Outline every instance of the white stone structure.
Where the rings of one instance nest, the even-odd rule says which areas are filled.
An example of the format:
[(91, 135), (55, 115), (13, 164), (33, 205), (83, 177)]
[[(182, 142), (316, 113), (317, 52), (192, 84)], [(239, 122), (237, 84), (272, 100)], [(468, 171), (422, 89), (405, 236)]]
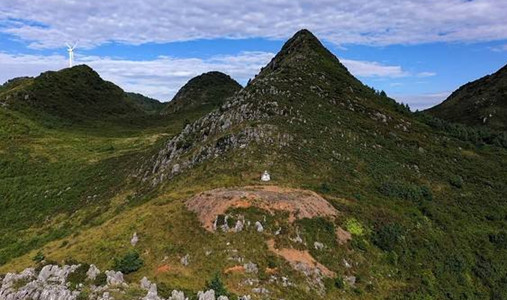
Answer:
[(264, 171), (264, 172), (261, 177), (261, 181), (267, 182), (270, 181), (270, 173), (269, 175), (268, 171)]

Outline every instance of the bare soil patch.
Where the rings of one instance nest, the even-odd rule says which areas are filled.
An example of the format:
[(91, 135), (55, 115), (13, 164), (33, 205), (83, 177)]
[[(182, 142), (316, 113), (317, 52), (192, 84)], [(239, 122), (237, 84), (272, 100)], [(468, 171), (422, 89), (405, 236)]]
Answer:
[(310, 267), (319, 269), (322, 273), (324, 275), (328, 277), (332, 277), (336, 274), (325, 266), (316, 261), (306, 249), (305, 251), (294, 249), (289, 248), (275, 249), (275, 240), (271, 239), (267, 241), (268, 249), (278, 255), (282, 257), (290, 263), (294, 268), (298, 263), (302, 263)]
[(337, 227), (336, 230), (336, 236), (337, 240), (340, 245), (346, 244), (348, 242), (352, 239), (351, 233), (345, 230), (340, 227)]
[(226, 274), (233, 273), (244, 273), (245, 271), (244, 267), (241, 265), (238, 265), (231, 267), (224, 270), (225, 275)]
[(186, 201), (186, 207), (191, 211), (195, 212), (204, 228), (210, 231), (213, 231), (213, 224), (216, 217), (225, 213), (230, 208), (246, 208), (254, 206), (272, 213), (276, 211), (285, 211), (289, 212), (289, 221), (292, 222), (297, 219), (329, 216), (334, 217), (338, 215), (338, 211), (323, 198), (314, 192), (307, 190), (284, 188), (276, 186), (248, 186), (243, 188), (225, 189), (221, 188), (203, 192), (191, 198)]

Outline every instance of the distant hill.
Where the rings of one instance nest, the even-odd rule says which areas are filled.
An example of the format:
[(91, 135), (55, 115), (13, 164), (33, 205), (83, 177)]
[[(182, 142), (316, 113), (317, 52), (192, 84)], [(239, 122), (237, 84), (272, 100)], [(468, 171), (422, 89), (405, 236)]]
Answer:
[(40, 118), (51, 117), (69, 122), (79, 122), (93, 120), (99, 120), (132, 114), (140, 114), (142, 111), (121, 88), (110, 82), (104, 80), (92, 69), (84, 64), (58, 71), (48, 71), (35, 78), (24, 78), (8, 81), (0, 91), (0, 101), (10, 108), (21, 111)]
[(507, 130), (507, 64), (495, 73), (466, 84), (462, 86), (451, 94), (447, 99), (440, 104), (427, 110), (428, 113), (432, 115), (450, 122), (460, 123), (473, 126), (483, 126), (498, 130)]
[(147, 97), (141, 94), (128, 92), (126, 93), (128, 101), (130, 102), (143, 111), (149, 114), (155, 114), (160, 113), (162, 109), (167, 105), (155, 99)]
[(224, 103), (227, 98), (233, 95), (242, 88), (240, 84), (224, 73), (214, 71), (212, 72), (204, 73), (189, 80), (178, 92), (162, 111), (162, 114), (168, 114), (181, 111), (198, 110), (205, 108), (214, 108), (219, 106)]

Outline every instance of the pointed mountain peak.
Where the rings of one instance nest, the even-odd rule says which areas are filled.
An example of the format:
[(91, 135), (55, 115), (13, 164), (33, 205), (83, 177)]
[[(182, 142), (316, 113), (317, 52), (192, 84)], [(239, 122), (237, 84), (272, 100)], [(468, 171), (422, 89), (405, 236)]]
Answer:
[(334, 54), (329, 51), (319, 40), (313, 33), (306, 29), (302, 29), (296, 33), (284, 44), (282, 48), (266, 67), (262, 68), (260, 73), (253, 82), (254, 82), (267, 76), (271, 76), (277, 74), (284, 77), (288, 76), (294, 78), (304, 78), (308, 81), (316, 83), (316, 78), (311, 79), (308, 77), (313, 77), (319, 74), (317, 77), (334, 78), (342, 82), (342, 85), (347, 87), (351, 86), (357, 89), (364, 89), (362, 83), (353, 76)]

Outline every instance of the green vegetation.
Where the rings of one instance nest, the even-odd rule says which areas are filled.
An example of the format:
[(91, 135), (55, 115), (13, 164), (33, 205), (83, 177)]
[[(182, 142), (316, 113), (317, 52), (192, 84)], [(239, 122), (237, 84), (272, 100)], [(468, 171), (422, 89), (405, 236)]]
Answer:
[(507, 130), (507, 93), (507, 65), (496, 72), (462, 86), (451, 94), (447, 99), (438, 105), (427, 110), (426, 112), (434, 116), (450, 122), (491, 129), (498, 131), (503, 131)]
[(138, 270), (142, 267), (144, 263), (137, 252), (135, 251), (128, 251), (123, 257), (119, 258), (115, 258), (114, 261), (113, 269), (117, 271), (121, 271), (122, 273), (127, 274), (134, 272)]
[(228, 291), (221, 279), (219, 274), (217, 272), (209, 282), (208, 283), (207, 281), (205, 286), (206, 290), (212, 289), (215, 291), (215, 295), (216, 297), (223, 296), (231, 297), (231, 295)]
[[(85, 116), (68, 127), (64, 117), (75, 113), (46, 109), (43, 116), (13, 104), (0, 110), (0, 263), (2, 273), (31, 266), (37, 252), (59, 262), (69, 257), (95, 264), (104, 270), (112, 266), (125, 272), (127, 281), (136, 283), (145, 275), (158, 284), (166, 297), (172, 288), (194, 293), (208, 286), (223, 294), (251, 294), (251, 287), (242, 283), (256, 276), (273, 298), (312, 299), (321, 295), (317, 284), (279, 255), (268, 250), (267, 240), (273, 239), (278, 249), (303, 250), (334, 273), (325, 280), (326, 299), (352, 298), (423, 299), (505, 299), (507, 275), (507, 210), (506, 135), (502, 133), (448, 123), (424, 114), (414, 114), (382, 93), (365, 86), (351, 75), (309, 32), (302, 32), (291, 40), (273, 60), (243, 91), (245, 104), (254, 112), (202, 142), (211, 149), (225, 144), (229, 137), (246, 128), (274, 127), (273, 140), (254, 139), (245, 147), (238, 147), (201, 161), (170, 179), (165, 178), (159, 185), (152, 185), (154, 157), (170, 138), (211, 109), (209, 105), (168, 116), (138, 112), (92, 120)], [(238, 213), (253, 222), (261, 220), (265, 229), (261, 234), (251, 227), (238, 233), (207, 232), (183, 202), (195, 194), (216, 188), (259, 185), (259, 176), (266, 168), (272, 174), (271, 185), (312, 190), (322, 195), (339, 212), (336, 218), (290, 219), (289, 213), (271, 212), (252, 207), (230, 209), (229, 227), (233, 226)], [(177, 144), (189, 158), (195, 153), (201, 131), (183, 137)], [(0, 89), (2, 97), (34, 84), (34, 79), (22, 79)], [(231, 271), (249, 261), (258, 265), (258, 275)], [(338, 227), (348, 231), (353, 239), (339, 244), (336, 238)], [(288, 277), (293, 286), (287, 287), (270, 281), (271, 276)], [(134, 231), (142, 236), (133, 253), (129, 241)], [(290, 135), (291, 141), (279, 146), (276, 136)], [(182, 267), (180, 258), (190, 255), (190, 264)], [(103, 272), (95, 281), (96, 285), (106, 284)], [(316, 249), (314, 242), (323, 243), (322, 249)], [(349, 282), (351, 275), (357, 279), (353, 286)], [(133, 288), (128, 295), (142, 294)], [(293, 241), (299, 232), (302, 242)], [(276, 109), (267, 104), (277, 102)]]
[(75, 271), (70, 273), (67, 278), (67, 281), (70, 285), (71, 289), (76, 289), (79, 285), (80, 284), (84, 284), (87, 279), (87, 272), (89, 269), (90, 265), (86, 264), (80, 264), (80, 265)]
[(213, 109), (222, 105), (226, 99), (233, 95), (243, 87), (229, 76), (220, 72), (214, 72), (216, 71), (202, 74), (193, 78), (183, 86), (162, 111), (162, 114), (168, 114), (187, 111), (200, 110), (204, 108)]

